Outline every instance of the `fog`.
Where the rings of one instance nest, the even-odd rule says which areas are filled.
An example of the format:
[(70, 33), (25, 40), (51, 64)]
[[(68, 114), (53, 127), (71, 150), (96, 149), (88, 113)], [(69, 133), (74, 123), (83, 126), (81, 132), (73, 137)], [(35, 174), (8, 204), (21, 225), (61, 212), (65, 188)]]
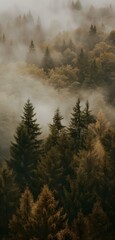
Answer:
[[(25, 10), (30, 10), (36, 11), (37, 7), (39, 9), (48, 8), (52, 6), (58, 9), (62, 6), (67, 4), (68, 3), (73, 1), (69, 0), (57, 0), (59, 1), (53, 0), (24, 0), (26, 1), (20, 0), (0, 0), (0, 6), (1, 4), (0, 11), (9, 10), (13, 9), (12, 8), (16, 9), (14, 8), (20, 9), (18, 8)], [(114, 0), (100, 0), (90, 0), (84, 1), (86, 0), (81, 0), (82, 5), (86, 5), (85, 6), (88, 4), (90, 5), (101, 6), (110, 4), (114, 4)]]
[[(69, 8), (72, 1), (73, 0), (38, 0), (24, 0), (26, 1), (20, 0), (0, 0), (0, 12), (5, 13), (6, 13), (6, 19), (9, 11), (13, 16), (14, 13), (14, 15), (18, 13), (24, 13), (30, 11), (31, 11), (35, 19), (39, 16), (42, 22), (42, 25), (46, 28), (50, 28), (48, 27), (54, 26), (54, 27), (53, 31), (58, 24), (58, 31), (71, 29), (76, 27), (77, 25), (77, 21), (74, 22), (71, 17), (70, 9)], [(98, 1), (90, 0), (84, 1), (86, 0), (81, 0), (81, 3), (83, 7), (83, 11), (86, 11), (89, 7), (90, 6), (95, 6), (99, 8), (108, 7), (111, 5), (114, 8), (115, 4), (114, 0), (104, 0)], [(79, 23), (80, 17), (78, 13), (77, 12), (76, 16)], [(82, 22), (83, 20), (83, 14), (82, 16)]]
[(5, 159), (8, 155), (9, 151), (10, 143), (13, 138), (15, 134), (16, 129), (21, 120), (21, 116), (23, 115), (23, 109), (24, 105), (29, 98), (35, 108), (37, 122), (39, 123), (42, 130), (42, 137), (46, 136), (48, 132), (49, 128), (49, 124), (52, 123), (52, 119), (56, 110), (59, 106), (60, 111), (64, 118), (63, 123), (64, 125), (68, 126), (73, 108), (79, 96), (80, 100), (81, 98), (81, 102), (82, 110), (85, 106), (86, 99), (90, 102), (90, 108), (93, 114), (97, 114), (99, 111), (103, 111), (110, 121), (114, 121), (115, 117), (115, 113), (113, 108), (106, 104), (104, 97), (104, 92), (100, 89), (92, 91), (85, 91), (81, 90), (78, 94), (72, 94), (67, 90), (57, 91), (52, 87), (47, 85), (42, 79), (38, 78), (33, 78), (27, 75), (22, 75), (19, 71), (17, 65), (8, 64), (2, 71), (0, 93), (0, 113), (1, 111), (0, 120), (0, 159)]
[[(113, 107), (110, 107), (105, 101), (106, 92), (101, 89), (96, 89), (92, 91), (88, 90), (82, 90), (77, 93), (72, 93), (67, 89), (57, 91), (53, 86), (49, 86), (45, 80), (39, 77), (33, 77), (29, 75), (20, 73), (18, 63), (21, 62), (25, 64), (30, 41), (35, 33), (33, 29), (33, 22), (27, 28), (26, 36), (29, 38), (25, 40), (25, 29), (22, 25), (18, 30), (14, 23), (15, 16), (22, 14), (27, 14), (30, 9), (34, 18), (34, 24), (36, 24), (39, 15), (41, 25), (43, 29), (44, 42), (52, 39), (61, 32), (68, 31), (72, 31), (83, 25), (90, 26), (91, 20), (88, 19), (86, 13), (90, 5), (98, 6), (97, 8), (110, 6), (111, 3), (114, 7), (114, 1), (96, 0), (98, 1), (81, 1), (83, 9), (80, 13), (72, 13), (69, 5), (71, 1), (63, 0), (22, 0), (0, 0), (0, 24), (1, 22), (0, 30), (3, 34), (5, 30), (7, 42), (5, 46), (0, 45), (0, 143), (0, 159), (4, 159), (8, 156), (9, 148), (17, 127), (21, 119), (20, 117), (23, 111), (23, 107), (28, 98), (30, 99), (35, 108), (37, 120), (41, 127), (43, 132), (43, 137), (48, 131), (48, 126), (51, 121), (57, 107), (59, 107), (64, 119), (63, 124), (68, 125), (73, 106), (79, 96), (84, 107), (86, 101), (89, 100), (90, 106), (94, 113), (103, 110), (112, 122), (114, 122), (115, 114)], [(114, 18), (106, 21), (107, 22), (109, 31), (114, 25)], [(43, 57), (43, 53), (38, 46), (37, 50), (39, 61), (40, 62)]]

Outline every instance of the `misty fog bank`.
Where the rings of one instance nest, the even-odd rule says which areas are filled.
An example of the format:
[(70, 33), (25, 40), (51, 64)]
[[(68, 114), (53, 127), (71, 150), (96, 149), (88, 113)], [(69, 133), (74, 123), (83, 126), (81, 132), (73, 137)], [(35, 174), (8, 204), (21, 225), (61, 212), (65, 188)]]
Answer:
[[(115, 118), (115, 112), (112, 106), (109, 105), (104, 101), (107, 94), (107, 88), (97, 88), (95, 87), (91, 90), (81, 90), (76, 87), (75, 91), (71, 91), (71, 86), (78, 83), (78, 60), (80, 49), (84, 47), (86, 52), (89, 51), (90, 59), (95, 58), (97, 62), (105, 61), (105, 66), (111, 64), (110, 72), (114, 62), (112, 51), (114, 52), (114, 45), (107, 40), (111, 30), (114, 29), (115, 14), (114, 5), (114, 1), (87, 1), (81, 1), (82, 7), (80, 10), (72, 9), (72, 1), (60, 0), (61, 1), (49, 0), (39, 0), (41, 1), (33, 0), (20, 1), (12, 0), (0, 0), (0, 85), (0, 127), (1, 155), (7, 156), (9, 146), (21, 118), (23, 107), (28, 98), (30, 99), (34, 106), (38, 122), (43, 130), (43, 135), (48, 132), (48, 126), (51, 122), (56, 108), (59, 107), (64, 119), (63, 121), (65, 125), (68, 125), (70, 119), (70, 115), (78, 97), (80, 97), (83, 106), (88, 99), (91, 107), (90, 108), (96, 113), (101, 110), (105, 112), (109, 120), (113, 123)], [(19, 66), (21, 63), (26, 65), (27, 63), (29, 50), (32, 50), (37, 55), (37, 62), (36, 66), (38, 71), (42, 71), (41, 66), (44, 72), (44, 75), (52, 79), (46, 81), (42, 76), (37, 75), (32, 77), (29, 73), (27, 74), (20, 73)], [(54, 65), (49, 75), (46, 73), (42, 65), (43, 58), (48, 46), (52, 54), (50, 60), (54, 60), (55, 67)], [(96, 24), (97, 30), (97, 35), (90, 38), (90, 28), (91, 24)], [(60, 87), (58, 92), (53, 86), (57, 84), (59, 79)], [(30, 43), (32, 39), (36, 48), (30, 49)], [(104, 51), (110, 54), (103, 61), (104, 55)], [(35, 65), (33, 58), (28, 67)], [(108, 59), (113, 59), (109, 64)], [(113, 75), (110, 79), (114, 79), (114, 72)], [(69, 75), (68, 79), (66, 75)]]
[(17, 67), (11, 64), (10, 64), (2, 69), (2, 74), (0, 78), (1, 82), (0, 93), (0, 113), (1, 111), (0, 120), (0, 133), (1, 157), (5, 159), (8, 153), (11, 140), (12, 140), (18, 125), (21, 120), (21, 116), (23, 112), (23, 108), (25, 103), (26, 103), (27, 99), (30, 99), (35, 109), (37, 121), (40, 125), (42, 129), (43, 135), (47, 133), (54, 114), (56, 109), (59, 107), (60, 111), (64, 118), (63, 123), (64, 125), (68, 126), (72, 110), (79, 96), (81, 100), (81, 104), (83, 108), (87, 99), (90, 103), (90, 107), (95, 115), (99, 111), (103, 111), (106, 115), (110, 121), (114, 122), (115, 116), (115, 110), (106, 103), (104, 98), (103, 91), (98, 89), (93, 91), (91, 90), (82, 90), (75, 94), (68, 91), (68, 89), (64, 89), (59, 91), (55, 90), (52, 86), (47, 85), (47, 81), (45, 84), (45, 80), (38, 78), (33, 78), (28, 75), (22, 75)]
[[(97, 18), (99, 13), (100, 23), (104, 21), (105, 21), (105, 17), (100, 15), (101, 12), (105, 11), (105, 15), (107, 9), (111, 8), (114, 14), (115, 1), (111, 0), (112, 1), (106, 0), (96, 1), (86, 0), (88, 1), (81, 0), (81, 3), (82, 7), (81, 11), (77, 11), (75, 8), (74, 16), (73, 18), (73, 13), (71, 10), (71, 6), (72, 2), (76, 2), (77, 1), (63, 0), (58, 0), (60, 1), (52, 0), (39, 0), (41, 1), (33, 0), (28, 0), (24, 1), (20, 0), (9, 0), (11, 1), (5, 0), (1, 0), (0, 3), (0, 15), (3, 17), (4, 23), (10, 20), (14, 17), (21, 14), (27, 14), (30, 10), (34, 18), (34, 21), (37, 21), (38, 17), (40, 18), (43, 27), (45, 31), (49, 31), (56, 34), (64, 30), (65, 31), (74, 29), (84, 24), (89, 23), (90, 23), (90, 19), (87, 18), (86, 13), (92, 14), (92, 21), (96, 24), (98, 19), (96, 21), (95, 14), (96, 14)], [(109, 24), (110, 19), (109, 18), (107, 22), (106, 20), (106, 24), (111, 25)], [(93, 13), (95, 12), (93, 12), (96, 7), (96, 13)]]

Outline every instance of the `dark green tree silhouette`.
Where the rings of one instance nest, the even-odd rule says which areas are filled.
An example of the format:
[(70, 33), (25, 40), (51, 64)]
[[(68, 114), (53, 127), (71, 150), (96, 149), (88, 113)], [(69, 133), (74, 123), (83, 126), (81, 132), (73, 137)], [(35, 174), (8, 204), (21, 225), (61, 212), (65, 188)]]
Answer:
[(74, 106), (72, 116), (71, 118), (69, 128), (68, 127), (69, 133), (73, 141), (73, 148), (75, 152), (80, 152), (78, 151), (82, 148), (83, 144), (83, 129), (84, 127), (83, 114), (81, 110), (80, 99), (78, 99), (78, 101), (76, 103), (75, 108)]
[(53, 123), (49, 125), (50, 131), (50, 133), (47, 140), (46, 141), (46, 149), (48, 150), (53, 146), (57, 145), (61, 134), (64, 129), (64, 125), (62, 123), (63, 117), (60, 113), (60, 111), (58, 107), (54, 115), (53, 119)]
[(50, 69), (54, 68), (54, 65), (53, 60), (51, 56), (49, 48), (47, 47), (45, 51), (44, 57), (42, 62), (42, 66), (45, 72), (48, 73)]
[(85, 108), (83, 111), (83, 115), (85, 127), (87, 129), (89, 125), (90, 124), (95, 123), (96, 120), (93, 114), (90, 113), (92, 112), (89, 107), (89, 103), (90, 102), (86, 101)]
[(36, 191), (37, 189), (36, 185), (37, 183), (37, 167), (38, 163), (40, 160), (42, 151), (41, 146), (42, 145), (42, 141), (40, 138), (41, 134), (41, 130), (39, 126), (40, 125), (36, 123), (35, 113), (34, 112), (34, 108), (30, 100), (28, 100), (24, 107), (24, 112), (22, 118), (22, 120), (19, 126), (16, 131), (15, 140), (15, 141), (11, 143), (10, 153), (11, 155), (9, 163), (10, 166), (13, 170), (15, 174), (17, 183), (18, 183), (21, 190), (22, 192), (26, 186), (29, 186), (32, 192)]
[(82, 48), (78, 56), (77, 63), (78, 61), (78, 70), (79, 68), (78, 75), (78, 79), (80, 86), (85, 87), (86, 87), (86, 83), (89, 79), (89, 62), (87, 53), (84, 52), (83, 48)]
[(31, 40), (29, 48), (27, 55), (27, 59), (26, 60), (28, 64), (34, 64), (38, 66), (37, 54), (36, 51), (35, 46), (33, 40)]
[(8, 222), (11, 217), (17, 206), (18, 200), (19, 194), (20, 196), (19, 190), (15, 181), (15, 178), (12, 170), (9, 168), (7, 163), (6, 162), (1, 166), (0, 167), (0, 235), (2, 240), (2, 237), (6, 238), (8, 234)]

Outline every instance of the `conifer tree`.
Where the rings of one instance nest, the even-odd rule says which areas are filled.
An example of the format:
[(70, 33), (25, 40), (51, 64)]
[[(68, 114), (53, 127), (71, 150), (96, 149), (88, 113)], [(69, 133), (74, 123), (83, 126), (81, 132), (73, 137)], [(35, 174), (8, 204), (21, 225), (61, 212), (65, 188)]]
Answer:
[(73, 141), (73, 147), (75, 152), (80, 152), (78, 151), (82, 148), (83, 142), (83, 130), (84, 126), (83, 115), (81, 110), (80, 99), (78, 99), (78, 101), (76, 103), (75, 108), (74, 106), (72, 116), (71, 118), (69, 128), (69, 133)]
[(8, 234), (8, 222), (11, 216), (15, 210), (17, 206), (18, 200), (19, 194), (20, 196), (19, 190), (16, 184), (14, 175), (12, 170), (9, 168), (7, 163), (6, 162), (1, 166), (0, 167), (0, 236), (6, 238)]
[(34, 237), (41, 240), (51, 239), (55, 239), (55, 237), (58, 232), (66, 227), (66, 216), (67, 215), (63, 214), (63, 209), (58, 208), (58, 204), (54, 197), (52, 192), (49, 190), (48, 186), (45, 185), (38, 199), (34, 205), (33, 204), (32, 213), (32, 219), (33, 225), (32, 223), (33, 229), (33, 237)]
[(63, 121), (63, 116), (61, 116), (59, 108), (57, 108), (55, 114), (53, 118), (53, 124), (50, 124), (50, 128), (51, 130), (53, 126), (55, 126), (59, 132), (64, 128), (64, 127), (61, 122), (62, 119)]
[(89, 77), (86, 82), (85, 84), (86, 84), (88, 88), (94, 87), (99, 85), (100, 83), (99, 79), (100, 81), (99, 71), (96, 61), (95, 60), (90, 63), (89, 72)]
[(66, 180), (65, 175), (65, 171), (62, 160), (62, 156), (57, 146), (53, 147), (46, 153), (46, 154), (45, 158), (39, 163), (38, 167), (39, 183), (40, 181), (42, 188), (44, 184), (48, 184), (48, 185), (53, 192), (54, 190), (55, 195), (59, 200), (62, 196), (63, 192), (63, 188), (65, 184)]
[(91, 111), (89, 107), (89, 103), (90, 102), (86, 101), (85, 108), (83, 111), (84, 123), (86, 130), (88, 128), (89, 124), (95, 123), (96, 120), (93, 114), (91, 114)]
[(13, 170), (16, 176), (16, 180), (22, 192), (26, 186), (29, 186), (32, 192), (35, 192), (37, 189), (37, 185), (36, 187), (37, 181), (37, 169), (38, 161), (40, 161), (42, 150), (41, 152), (41, 148), (42, 140), (40, 139), (41, 131), (39, 124), (36, 123), (35, 113), (34, 112), (34, 108), (30, 100), (28, 100), (24, 107), (24, 112), (22, 117), (22, 121), (17, 129), (15, 137), (15, 141), (11, 143), (10, 153), (11, 155), (9, 164), (10, 166)]
[(77, 59), (79, 71), (78, 72), (78, 79), (80, 86), (85, 86), (85, 85), (89, 78), (89, 62), (87, 54), (84, 52), (83, 48), (82, 48), (78, 56), (78, 59)]
[(109, 219), (107, 215), (104, 211), (99, 201), (97, 201), (94, 205), (92, 212), (89, 216), (90, 226), (90, 233), (91, 239), (99, 239), (97, 240), (112, 239), (108, 237), (110, 236), (109, 230), (110, 224)]
[(49, 48), (47, 47), (45, 51), (44, 57), (42, 62), (42, 66), (45, 72), (48, 73), (50, 69), (52, 69), (54, 66), (53, 60), (51, 56)]
[(10, 238), (11, 240), (15, 240), (16, 236), (18, 238), (16, 239), (23, 240), (30, 239), (30, 233), (31, 235), (30, 228), (30, 224), (31, 210), (34, 203), (33, 201), (33, 197), (31, 193), (27, 187), (24, 192), (21, 196), (20, 198), (19, 207), (16, 212), (12, 217), (12, 218), (9, 223), (9, 227), (10, 233), (9, 232)]
[(85, 107), (83, 111), (83, 117), (84, 127), (83, 136), (84, 148), (86, 149), (90, 149), (91, 142), (92, 140), (91, 141), (92, 137), (92, 132), (90, 130), (89, 126), (93, 126), (90, 124), (94, 124), (96, 122), (96, 118), (94, 116), (91, 112), (92, 112), (89, 107), (89, 103), (90, 102), (86, 101)]
[(50, 129), (50, 133), (46, 142), (46, 149), (48, 149), (49, 151), (50, 147), (57, 145), (61, 134), (63, 129), (64, 129), (64, 126), (61, 121), (63, 120), (63, 117), (60, 113), (60, 112), (59, 108), (57, 108), (53, 118), (53, 124), (51, 124), (49, 125)]
[(96, 34), (97, 28), (96, 30), (96, 25), (91, 24), (90, 29), (90, 33), (92, 34)]
[(33, 64), (38, 65), (38, 63), (36, 51), (35, 47), (34, 42), (32, 39), (29, 46), (29, 50), (27, 54), (27, 60), (26, 60), (28, 64)]

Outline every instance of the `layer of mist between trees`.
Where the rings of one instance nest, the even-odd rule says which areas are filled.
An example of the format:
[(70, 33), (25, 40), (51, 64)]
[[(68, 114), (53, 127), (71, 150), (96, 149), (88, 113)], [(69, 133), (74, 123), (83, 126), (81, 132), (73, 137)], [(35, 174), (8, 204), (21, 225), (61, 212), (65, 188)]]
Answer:
[[(45, 6), (45, 1), (41, 6), (43, 10), (49, 12), (49, 18), (46, 13), (46, 16), (51, 22), (47, 26), (41, 16), (33, 15), (30, 11), (26, 12), (24, 7), (22, 12), (18, 9), (11, 15), (10, 10), (7, 14), (7, 19), (5, 12), (0, 14), (1, 23), (0, 28), (0, 79), (1, 83), (0, 94), (1, 104), (0, 108), (2, 113), (0, 118), (1, 126), (1, 158), (5, 158), (8, 154), (8, 147), (13, 136), (16, 127), (19, 121), (23, 104), (29, 97), (32, 101), (37, 111), (37, 118), (42, 125), (44, 135), (48, 130), (48, 126), (56, 108), (59, 107), (64, 117), (65, 124), (68, 124), (71, 110), (78, 96), (84, 104), (84, 100), (88, 99), (91, 107), (95, 113), (102, 109), (110, 121), (114, 124), (114, 119), (115, 115), (114, 108), (115, 99), (114, 90), (115, 85), (114, 80), (115, 75), (114, 70), (115, 58), (114, 54), (115, 50), (114, 44), (115, 40), (115, 32), (112, 28), (115, 16), (113, 7), (108, 5), (94, 7), (89, 5), (85, 8), (84, 3), (79, 1), (61, 2), (56, 4), (52, 1)], [(59, 16), (63, 15), (61, 22), (62, 27), (60, 29)], [(57, 14), (58, 18), (54, 22), (54, 17), (53, 12)], [(72, 22), (66, 30), (67, 21)], [(97, 21), (100, 15), (102, 21)], [(67, 31), (63, 32), (62, 29)], [(64, 16), (62, 12), (65, 12)]]
[(41, 125), (42, 129), (43, 137), (47, 135), (49, 131), (49, 125), (56, 109), (59, 107), (64, 117), (63, 122), (66, 125), (68, 125), (70, 118), (72, 109), (75, 103), (77, 98), (80, 97), (83, 107), (85, 104), (86, 98), (90, 102), (90, 106), (94, 114), (97, 114), (98, 111), (103, 111), (110, 122), (114, 125), (115, 113), (114, 108), (105, 101), (105, 93), (100, 88), (96, 90), (80, 90), (72, 93), (66, 88), (58, 90), (54, 89), (51, 85), (49, 85), (47, 81), (43, 79), (33, 78), (29, 75), (24, 75), (17, 70), (16, 66), (9, 65), (7, 68), (7, 75), (6, 72), (6, 67), (2, 70), (2, 74), (0, 92), (0, 112), (1, 110), (0, 123), (0, 157), (1, 161), (7, 158), (9, 154), (9, 150), (10, 142), (13, 138), (17, 125), (19, 124), (24, 102), (28, 99), (28, 95), (35, 107), (37, 118)]
[(7, 1), (1, 1), (0, 18), (0, 130), (0, 239), (19, 240), (90, 240), (113, 240), (115, 235), (115, 162), (115, 86), (115, 31), (114, 27), (115, 15), (114, 2), (96, 1), (85, 1), (75, 0), (71, 1), (61, 0), (57, 1), (51, 0), (33, 0), (21, 1), (15, 0)]
[(77, 96), (84, 100), (84, 98), (89, 100), (92, 108), (97, 112), (97, 106), (99, 106), (98, 110), (103, 109), (111, 121), (114, 122), (114, 108), (109, 106), (111, 103), (114, 107), (115, 98), (114, 93), (114, 74), (115, 57), (114, 55), (115, 49), (114, 45), (115, 41), (115, 33), (113, 26), (115, 15), (114, 8), (110, 5), (102, 3), (95, 6), (91, 6), (89, 0), (87, 4), (82, 1), (60, 1), (56, 4), (55, 1), (45, 1), (39, 2), (38, 11), (33, 14), (28, 10), (29, 6), (35, 11), (35, 0), (32, 4), (30, 0), (28, 4), (20, 2), (18, 7), (18, 0), (15, 4), (15, 12), (12, 8), (12, 2), (9, 9), (5, 10), (5, 3), (3, 12), (1, 5), (0, 18), (0, 75), (1, 87), (0, 91), (1, 95), (1, 123), (6, 126), (5, 130), (1, 129), (2, 146), (9, 145), (9, 139), (12, 138), (14, 130), (17, 124), (23, 104), (28, 97), (32, 100), (38, 112), (38, 118), (43, 124), (43, 128), (46, 128), (56, 108), (61, 106), (65, 121), (67, 124), (71, 110)]

